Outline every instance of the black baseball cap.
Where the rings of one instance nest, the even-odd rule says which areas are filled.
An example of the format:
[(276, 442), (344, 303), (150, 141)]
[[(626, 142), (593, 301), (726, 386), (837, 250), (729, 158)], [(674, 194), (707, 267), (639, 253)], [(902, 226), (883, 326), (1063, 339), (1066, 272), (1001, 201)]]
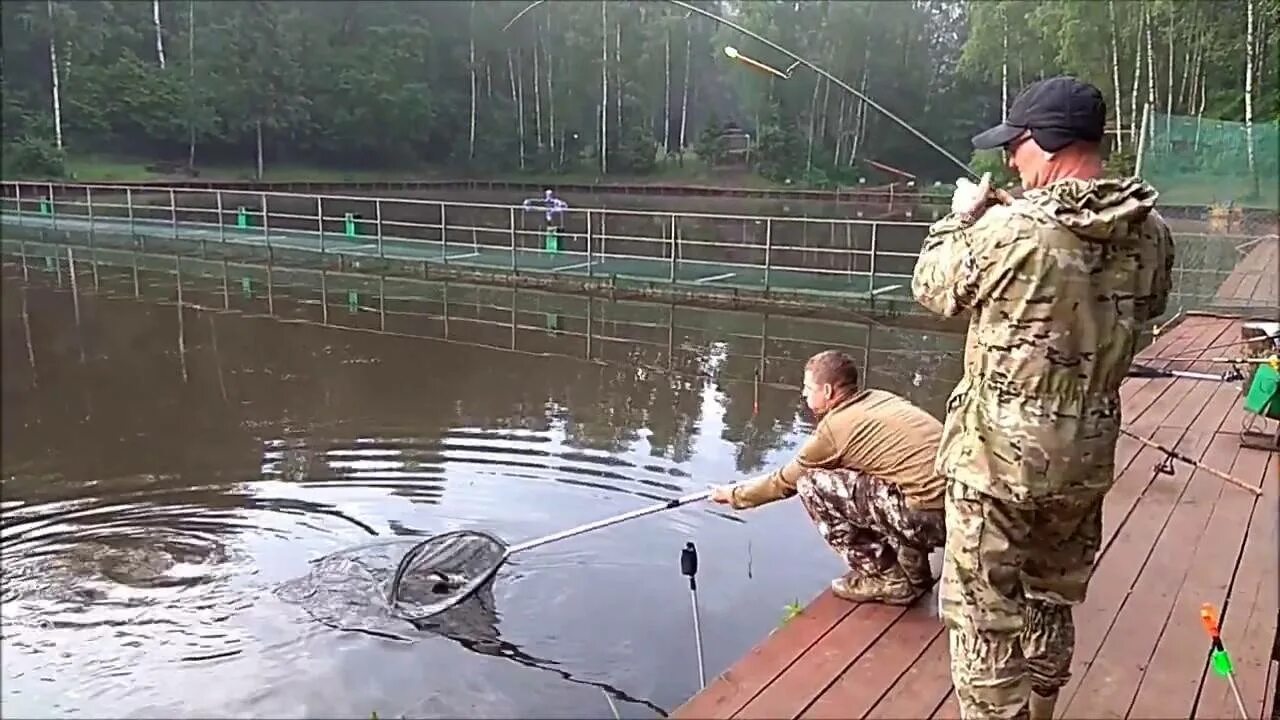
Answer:
[(1028, 86), (1014, 99), (1005, 121), (973, 137), (972, 144), (977, 149), (983, 150), (1004, 147), (1029, 129), (1037, 145), (1048, 151), (1055, 152), (1078, 140), (1098, 142), (1103, 138), (1106, 120), (1106, 103), (1099, 88), (1070, 76), (1060, 76), (1038, 81)]

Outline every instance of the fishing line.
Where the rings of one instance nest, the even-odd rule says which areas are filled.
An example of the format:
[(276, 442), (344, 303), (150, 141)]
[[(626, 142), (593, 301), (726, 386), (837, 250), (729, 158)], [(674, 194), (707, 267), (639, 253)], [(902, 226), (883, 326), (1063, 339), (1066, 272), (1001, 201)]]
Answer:
[[(789, 78), (796, 65), (804, 65), (816, 73), (867, 104), (914, 135), (947, 158), (972, 179), (979, 180), (979, 175), (965, 163), (896, 115), (867, 96), (815, 64), (758, 34), (730, 20), (707, 10), (680, 0), (664, 0), (688, 11), (697, 13), (715, 22), (731, 28), (760, 42), (795, 61), (785, 72), (743, 55), (736, 48), (726, 47), (725, 52), (729, 57), (782, 78)], [(507, 31), (517, 20), (535, 7), (542, 4), (546, 0), (536, 0), (524, 8), (503, 27), (503, 32)]]

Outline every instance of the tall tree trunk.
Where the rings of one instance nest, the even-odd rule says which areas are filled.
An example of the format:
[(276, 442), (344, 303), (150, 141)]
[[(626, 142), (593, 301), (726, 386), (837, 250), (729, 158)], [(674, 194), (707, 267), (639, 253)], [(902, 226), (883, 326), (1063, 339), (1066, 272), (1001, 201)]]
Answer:
[[(557, 135), (555, 122), (556, 96), (554, 88), (554, 60), (550, 46), (544, 43), (545, 63), (547, 70), (547, 95), (548, 117), (548, 143), (554, 158), (558, 144), (560, 153), (560, 165), (564, 163), (564, 145), (560, 135)], [(551, 36), (550, 13), (546, 13), (547, 37)]]
[(255, 124), (256, 130), (256, 180), (262, 181), (264, 174), (264, 156), (263, 137), (262, 120), (258, 119)]
[(474, 16), (475, 0), (471, 0), (469, 7), (469, 20), (468, 33), (470, 92), (469, 145), (469, 159), (474, 160), (475, 156), (475, 146), (477, 117), (476, 112), (477, 79), (474, 36)]
[(52, 105), (54, 117), (56, 148), (63, 149), (63, 140), (58, 60), (56, 47), (57, 37), (52, 0), (47, 0), (47, 7), (50, 24), (49, 51), (52, 82)]
[(1207, 77), (1207, 71), (1202, 62), (1201, 68), (1200, 89), (1200, 97), (1198, 106), (1196, 110), (1196, 116), (1197, 120), (1194, 144), (1193, 149), (1198, 150), (1203, 114), (1206, 105), (1207, 93), (1206, 95)]
[(519, 150), (519, 167), (523, 170), (525, 166), (525, 135), (522, 92), (522, 73), (517, 73), (511, 50), (508, 48), (506, 52), (511, 89), (512, 100), (516, 108)]
[(1259, 179), (1256, 171), (1254, 147), (1253, 114), (1254, 46), (1254, 0), (1246, 0), (1246, 57), (1245, 80), (1245, 125), (1247, 149), (1247, 159), (1251, 180), (1251, 197), (1257, 197), (1259, 193)]
[(607, 154), (608, 136), (607, 129), (608, 91), (607, 75), (608, 57), (607, 5), (606, 0), (601, 0), (602, 45), (601, 64), (601, 78), (602, 96), (600, 106), (600, 145), (599, 150), (602, 174), (607, 174), (608, 170), (607, 161)]
[(681, 110), (679, 138), (679, 151), (682, 164), (686, 143), (687, 117), (690, 78), (692, 61), (691, 50), (691, 41), (692, 33), (690, 27), (686, 27), (686, 48)]
[(1137, 115), (1139, 91), (1142, 76), (1141, 71), (1143, 59), (1142, 31), (1145, 20), (1145, 13), (1139, 13), (1139, 24), (1135, 38), (1135, 57), (1133, 79), (1131, 90), (1130, 123), (1131, 140), (1136, 149), (1138, 142), (1138, 133), (1140, 132)]
[(1123, 152), (1124, 145), (1123, 141), (1122, 122), (1123, 114), (1122, 97), (1120, 81), (1120, 62), (1115, 11), (1115, 0), (1108, 0), (1108, 7), (1110, 18), (1112, 61), (1112, 77), (1115, 99), (1115, 106), (1114, 110), (1116, 126), (1115, 138), (1117, 152)]
[(847, 101), (848, 93), (841, 93), (840, 107), (839, 108), (833, 161), (833, 165), (838, 166), (840, 161), (844, 135), (844, 131), (846, 116)]
[(813, 88), (809, 113), (808, 142), (806, 156), (806, 176), (812, 171), (813, 150), (816, 123), (817, 105), (821, 87), (821, 78), (815, 78)]
[[(848, 165), (853, 168), (862, 141), (866, 133), (866, 101), (859, 100), (853, 139), (851, 143)], [(870, 43), (868, 42), (864, 51), (864, 58), (863, 71), (860, 86), (860, 92), (865, 96), (868, 82), (870, 49)]]
[(194, 0), (189, 0), (188, 62), (189, 67), (188, 88), (188, 117), (189, 145), (188, 166), (192, 171), (195, 166), (196, 140), (195, 131), (195, 70), (194, 47)]
[(1166, 134), (1165, 139), (1166, 147), (1171, 147), (1172, 143), (1171, 129), (1172, 125), (1172, 114), (1174, 110), (1174, 99), (1173, 95), (1175, 60), (1174, 35), (1174, 9), (1171, 5), (1168, 9), (1169, 16), (1167, 29), (1168, 35), (1168, 70), (1166, 100), (1165, 110), (1166, 114)]
[(1156, 95), (1156, 54), (1151, 41), (1151, 27), (1156, 22), (1151, 16), (1151, 6), (1143, 5), (1142, 11), (1147, 19), (1146, 25), (1147, 29), (1147, 102), (1151, 102), (1151, 110), (1154, 114), (1157, 108)]
[(153, 0), (152, 5), (156, 51), (159, 66), (162, 70), (166, 68), (166, 63), (164, 51), (160, 6), (159, 0)]
[(538, 27), (535, 24), (535, 33), (533, 53), (534, 65), (533, 69), (535, 81), (534, 84), (536, 144), (540, 151), (543, 146), (543, 129), (541, 111), (542, 106), (540, 88), (542, 82), (539, 65), (539, 42), (541, 34)]
[(490, 102), (492, 99), (492, 87), (491, 64), (486, 58), (485, 65), (486, 97)]
[(1002, 63), (1001, 86), (1002, 116), (1002, 121), (1007, 120), (1009, 104), (1008, 96), (1009, 92), (1008, 81), (1009, 60), (1008, 51), (1008, 27), (1007, 8), (1005, 4), (1000, 4), (1003, 33), (1002, 31)]
[(664, 117), (664, 126), (663, 139), (664, 155), (670, 154), (671, 150), (670, 134), (671, 124), (671, 31), (669, 23), (666, 29), (665, 40), (664, 87), (664, 101), (663, 105)]
[(623, 120), (623, 89), (621, 55), (620, 49), (621, 43), (621, 24), (620, 19), (615, 19), (614, 69), (615, 123), (615, 136), (620, 144), (622, 138)]
[[(1188, 43), (1184, 57), (1183, 74), (1180, 83), (1176, 103), (1171, 102), (1171, 113), (1175, 107), (1185, 109), (1186, 95), (1198, 44), (1194, 39)], [(1192, 19), (1192, 27), (1196, 26), (1198, 19), (1198, 7), (1193, 6)]]

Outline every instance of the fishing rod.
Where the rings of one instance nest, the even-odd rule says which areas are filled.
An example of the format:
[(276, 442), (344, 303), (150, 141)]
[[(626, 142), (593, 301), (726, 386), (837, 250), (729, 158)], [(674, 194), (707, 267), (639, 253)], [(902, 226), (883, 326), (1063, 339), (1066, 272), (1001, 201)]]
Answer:
[(1163, 461), (1155, 466), (1156, 471), (1162, 474), (1173, 474), (1172, 460), (1179, 460), (1234, 485), (1251, 492), (1256, 496), (1262, 496), (1262, 488), (1244, 482), (1226, 473), (1203, 464), (1188, 456), (1157, 442), (1150, 438), (1142, 436), (1121, 427), (1120, 432), (1151, 448), (1164, 453), (1165, 457)]
[[(731, 58), (784, 79), (789, 79), (796, 65), (804, 65), (819, 75), (867, 104), (914, 135), (947, 158), (974, 180), (980, 179), (979, 175), (965, 163), (896, 115), (867, 96), (822, 68), (759, 34), (715, 13), (680, 0), (664, 0), (670, 3), (733, 29), (760, 42), (796, 61), (784, 72), (759, 61), (749, 58), (733, 47), (725, 47), (725, 54)], [(516, 21), (536, 6), (543, 4), (546, 0), (534, 0), (509, 21), (502, 31), (507, 31)]]
[(1246, 376), (1238, 369), (1234, 367), (1229, 371), (1221, 373), (1210, 373), (1190, 371), (1161, 369), (1135, 362), (1127, 373), (1127, 377), (1144, 378), (1179, 378), (1225, 382), (1236, 382), (1244, 380)]

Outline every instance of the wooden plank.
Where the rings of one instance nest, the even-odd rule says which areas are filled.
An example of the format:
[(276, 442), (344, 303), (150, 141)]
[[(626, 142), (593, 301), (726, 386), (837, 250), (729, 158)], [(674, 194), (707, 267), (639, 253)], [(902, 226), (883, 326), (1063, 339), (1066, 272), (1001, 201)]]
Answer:
[[(951, 687), (946, 636), (942, 634), (941, 653), (931, 647), (903, 678), (910, 678), (910, 684), (896, 683), (882, 702), (872, 709), (871, 717), (922, 717), (919, 711), (922, 706), (933, 706), (943, 715), (959, 713)], [(1124, 522), (1130, 515), (1155, 476), (1153, 467), (1163, 454), (1122, 436), (1117, 451), (1117, 481), (1104, 502), (1103, 549), (1099, 552), (1098, 568)], [(1106, 575), (1100, 578), (1096, 574), (1090, 585), (1090, 596), (1080, 608), (1110, 598), (1113, 610), (1104, 619), (1109, 620), (1133, 580), (1121, 578), (1123, 588), (1104, 587), (1110, 582)], [(1178, 342), (1211, 343), (1225, 331), (1221, 320), (1212, 322), (1199, 322), (1188, 324), (1196, 333)], [(1148, 548), (1160, 526), (1153, 524), (1164, 516), (1148, 514), (1143, 518), (1142, 532), (1133, 533), (1134, 538), (1152, 538), (1146, 542)], [(1229, 395), (1218, 399), (1218, 405), (1198, 406), (1220, 420), (1230, 399)], [(1162, 422), (1165, 416), (1157, 409), (1149, 415), (1145, 412), (1137, 419), (1154, 427)], [(1085, 657), (1081, 651), (1081, 608), (1076, 609), (1077, 640), (1076, 663), (1081, 663)], [(1164, 440), (1170, 445), (1182, 436), (1181, 430), (1173, 429), (1157, 433), (1157, 441)], [(1165, 410), (1196, 414), (1197, 410), (1188, 403)], [(904, 695), (920, 697), (901, 700)]]
[(960, 709), (958, 703), (958, 696), (952, 691), (945, 701), (931, 717), (940, 720), (960, 720)]
[(886, 633), (832, 684), (825, 692), (806, 708), (803, 714), (806, 718), (836, 718), (865, 717), (884, 695), (912, 665), (933, 641), (943, 633), (940, 621), (930, 610), (917, 606), (908, 611), (890, 627)]
[[(1189, 354), (1200, 355), (1200, 349), (1214, 344), (1230, 329), (1230, 323), (1217, 318), (1197, 317), (1186, 320), (1160, 342), (1151, 346), (1157, 349), (1157, 357), (1171, 358)], [(1140, 417), (1179, 379), (1173, 378), (1128, 378), (1122, 383), (1121, 392), (1122, 410), (1125, 424), (1136, 426), (1140, 424)], [(1186, 369), (1178, 361), (1139, 359), (1145, 365), (1159, 369)], [(1184, 330), (1183, 334), (1173, 335), (1179, 329)]]
[(750, 652), (708, 684), (706, 688), (672, 713), (674, 718), (728, 718), (734, 715), (822, 637), (854, 610), (855, 605), (836, 597), (826, 590), (807, 606), (803, 612), (755, 646)]
[[(1075, 611), (1076, 645), (1072, 666), (1072, 678), (1063, 689), (1061, 696), (1065, 717), (1083, 716), (1072, 704), (1079, 696), (1085, 704), (1091, 701), (1081, 689), (1087, 678), (1094, 677), (1089, 683), (1092, 691), (1103, 692), (1109, 690), (1104, 681), (1120, 669), (1126, 648), (1116, 649), (1114, 658), (1103, 648), (1142, 569), (1175, 510), (1176, 504), (1195, 475), (1184, 463), (1176, 463), (1174, 476), (1155, 476), (1105, 550), (1096, 568), (1088, 597)], [(1233, 398), (1228, 392), (1219, 392), (1201, 412), (1189, 437), (1192, 447), (1181, 447), (1183, 454), (1198, 460), (1209, 447), (1211, 436), (1226, 415), (1226, 404)], [(1164, 428), (1156, 433), (1156, 442), (1176, 448), (1183, 431), (1175, 428)], [(1122, 642), (1129, 630), (1121, 623), (1111, 644)], [(1152, 450), (1148, 456), (1153, 464), (1162, 454)], [(1104, 533), (1108, 532), (1108, 524), (1104, 502)], [(1200, 483), (1205, 487), (1216, 487), (1211, 483)], [(1134, 464), (1147, 463), (1140, 457)], [(1188, 407), (1181, 412), (1196, 412)], [(1136, 691), (1136, 681), (1130, 685)], [(1150, 652), (1150, 644), (1144, 650)]]
[(734, 716), (738, 718), (795, 718), (869, 648), (904, 614), (905, 608), (875, 603), (861, 603), (835, 627), (822, 637), (787, 669)]
[[(1264, 483), (1264, 496), (1255, 503), (1240, 561), (1225, 601), (1219, 604), (1223, 642), (1233, 662), (1239, 687), (1251, 717), (1261, 717), (1264, 702), (1263, 698), (1277, 625), (1277, 505), (1280, 465), (1276, 456), (1261, 450), (1241, 448), (1236, 468), (1236, 475)], [(1202, 659), (1200, 670), (1204, 678), (1194, 716), (1200, 718), (1235, 717), (1239, 712), (1226, 680), (1211, 673)]]
[[(1171, 616), (1180, 589), (1194, 568), (1187, 561), (1188, 555), (1202, 544), (1214, 506), (1223, 492), (1221, 481), (1199, 470), (1178, 469), (1189, 477), (1132, 588), (1122, 603), (1111, 630), (1081, 680), (1076, 694), (1064, 709), (1067, 717), (1125, 718), (1132, 704), (1161, 635), (1169, 625), (1198, 619), (1198, 608), (1188, 619)], [(1209, 446), (1203, 461), (1215, 467), (1228, 467), (1237, 450), (1225, 435), (1207, 435), (1198, 428), (1187, 435), (1195, 447)], [(1194, 693), (1173, 713), (1184, 717), (1194, 700)], [(1238, 544), (1227, 550), (1229, 567), (1234, 567)], [(1235, 493), (1248, 494), (1233, 487)]]
[[(1145, 669), (1129, 713), (1138, 717), (1187, 717), (1195, 704), (1203, 671), (1207, 639), (1198, 618), (1201, 602), (1212, 602), (1220, 608), (1225, 599), (1255, 504), (1255, 498), (1249, 493), (1220, 483), (1205, 536), (1196, 546), (1183, 582), (1167, 622)], [(1216, 433), (1205, 459), (1207, 465), (1234, 472), (1239, 468), (1235, 460), (1239, 453), (1238, 439), (1227, 433)], [(1191, 482), (1203, 483), (1210, 478), (1199, 477)], [(1183, 546), (1176, 551), (1186, 552), (1187, 548)], [(1161, 538), (1166, 544), (1171, 538)]]
[(951, 682), (949, 666), (949, 642), (946, 632), (940, 632), (907, 671), (900, 676), (889, 691), (866, 713), (866, 718), (876, 720), (900, 720), (904, 718), (923, 718), (931, 716), (943, 702), (945, 693), (950, 692)]

